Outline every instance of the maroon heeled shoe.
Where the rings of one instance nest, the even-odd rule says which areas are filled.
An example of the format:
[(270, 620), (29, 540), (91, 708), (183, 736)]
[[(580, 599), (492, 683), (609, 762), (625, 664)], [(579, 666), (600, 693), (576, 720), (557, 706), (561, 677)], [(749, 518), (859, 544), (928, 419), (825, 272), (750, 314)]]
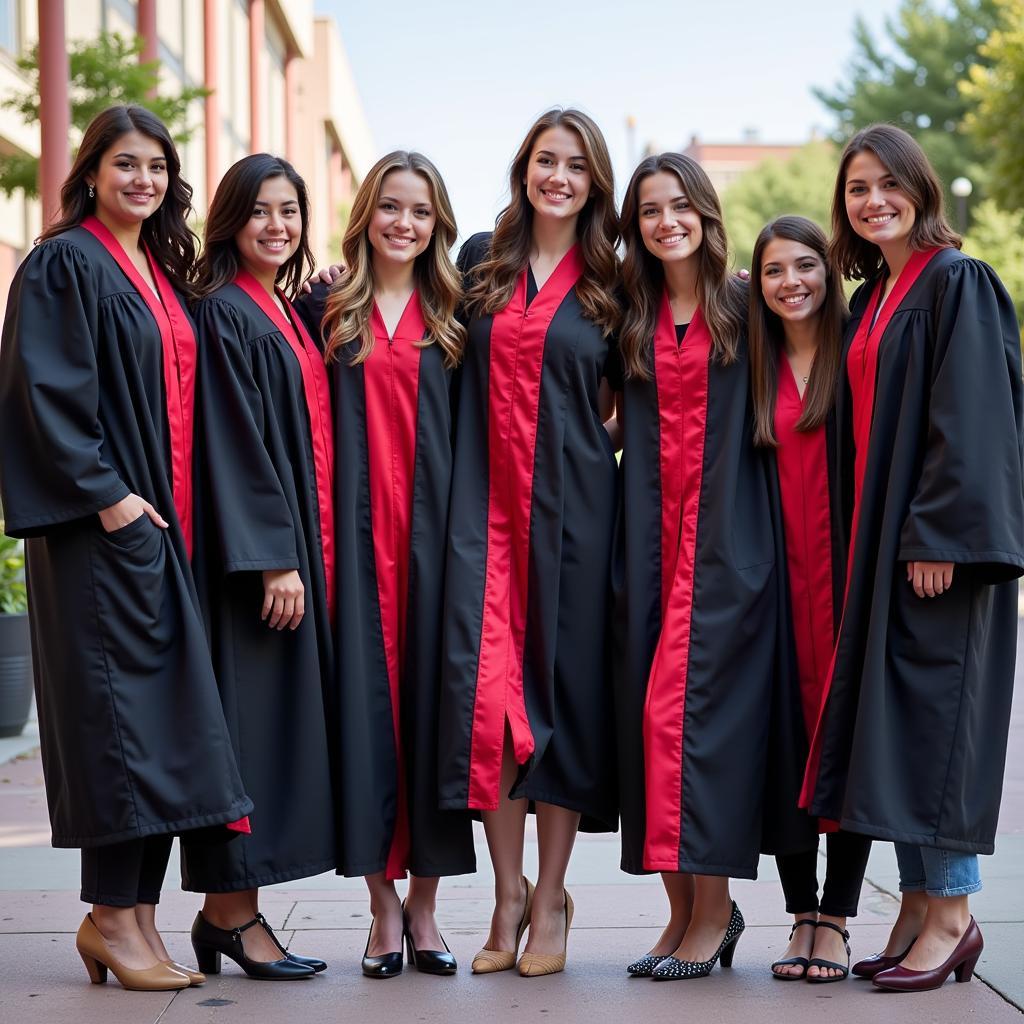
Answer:
[(969, 982), (984, 946), (983, 937), (972, 915), (967, 929), (946, 961), (935, 969), (923, 971), (911, 970), (899, 965), (877, 974), (871, 981), (876, 987), (890, 991), (926, 991), (938, 988), (946, 981), (950, 973), (954, 973), (956, 981), (960, 983)]
[(859, 961), (851, 967), (851, 973), (860, 978), (871, 979), (881, 972), (894, 967), (901, 963), (909, 953), (913, 945), (912, 941), (901, 954), (893, 956), (886, 956), (882, 954), (875, 954)]

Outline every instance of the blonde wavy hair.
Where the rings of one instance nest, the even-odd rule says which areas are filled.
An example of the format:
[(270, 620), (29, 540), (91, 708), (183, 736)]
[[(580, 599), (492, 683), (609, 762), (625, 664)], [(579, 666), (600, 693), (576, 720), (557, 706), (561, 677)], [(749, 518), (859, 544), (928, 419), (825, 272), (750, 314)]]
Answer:
[(540, 116), (530, 128), (511, 164), (509, 180), (510, 201), (498, 216), (490, 247), (489, 257), (473, 269), (472, 284), (467, 289), (467, 312), (481, 316), (494, 314), (509, 304), (518, 278), (529, 260), (533, 211), (526, 194), (524, 179), (536, 139), (547, 129), (562, 126), (579, 136), (592, 178), (592, 194), (578, 217), (577, 234), (585, 265), (583, 274), (575, 286), (575, 292), (586, 316), (608, 335), (617, 329), (621, 313), (616, 297), (619, 280), (619, 262), (616, 250), (619, 239), (619, 222), (615, 206), (613, 172), (607, 145), (599, 128), (590, 117), (576, 109), (553, 108)]
[(426, 250), (415, 259), (414, 274), (426, 328), (422, 345), (438, 344), (444, 352), (444, 364), (451, 369), (460, 361), (466, 338), (465, 328), (454, 316), (462, 296), (461, 278), (449, 255), (458, 233), (451, 202), (439, 171), (429, 159), (417, 152), (398, 150), (383, 156), (370, 170), (357, 192), (342, 245), (345, 272), (332, 286), (326, 302), (323, 329), (328, 339), (324, 356), (328, 363), (338, 360), (344, 347), (358, 340), (359, 346), (350, 359), (351, 366), (365, 361), (373, 350), (375, 341), (371, 323), (374, 301), (372, 254), (368, 231), (386, 176), (394, 171), (412, 171), (427, 181), (436, 215), (435, 229)]

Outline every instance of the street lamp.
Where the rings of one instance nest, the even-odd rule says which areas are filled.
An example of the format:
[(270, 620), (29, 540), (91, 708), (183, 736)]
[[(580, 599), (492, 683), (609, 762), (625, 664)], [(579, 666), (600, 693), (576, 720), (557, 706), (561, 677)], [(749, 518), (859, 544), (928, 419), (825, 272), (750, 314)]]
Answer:
[(973, 185), (969, 178), (960, 175), (951, 182), (950, 189), (956, 199), (958, 226), (961, 233), (966, 233), (967, 227), (967, 200), (973, 190)]

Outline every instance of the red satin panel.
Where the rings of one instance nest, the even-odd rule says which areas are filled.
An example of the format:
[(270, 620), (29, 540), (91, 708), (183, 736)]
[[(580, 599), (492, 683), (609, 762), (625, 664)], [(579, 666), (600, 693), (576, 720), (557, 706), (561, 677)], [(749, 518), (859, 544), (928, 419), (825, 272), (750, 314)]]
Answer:
[[(851, 574), (849, 569), (854, 559), (863, 485), (869, 450), (880, 345), (889, 322), (928, 263), (940, 249), (913, 252), (898, 278), (884, 306), (872, 326), (872, 321), (882, 294), (883, 280), (876, 284), (847, 354), (846, 367), (853, 407), (853, 430), (855, 450), (854, 479), (854, 497), (848, 557), (847, 588)], [(817, 721), (812, 740), (799, 803), (801, 807), (808, 807), (813, 796), (820, 763), (823, 730), (822, 725), (835, 665), (836, 650), (833, 650)]]
[(398, 802), (395, 827), (386, 865), (386, 878), (403, 878), (409, 861), (410, 847), (404, 755), (401, 741), (400, 710), (402, 671), (405, 661), (405, 650), (414, 474), (415, 470), (420, 350), (426, 331), (418, 294), (414, 291), (391, 338), (375, 304), (371, 324), (375, 339), (374, 350), (363, 364), (373, 544), (382, 634), (389, 682), (397, 764)]
[(488, 421), (489, 487), (484, 601), (472, 727), (468, 807), (489, 810), (498, 808), (505, 721), (509, 722), (516, 763), (525, 764), (535, 747), (525, 705), (522, 660), (526, 628), (530, 530), (535, 448), (546, 332), (559, 307), (584, 271), (583, 257), (577, 244), (569, 251), (527, 308), (527, 271), (523, 269), (509, 304), (493, 317), (490, 336)]
[(241, 270), (234, 281), (260, 308), (283, 336), (292, 350), (301, 369), (305, 401), (309, 418), (318, 500), (321, 548), (327, 585), (326, 589), (329, 612), (333, 619), (335, 599), (334, 590), (334, 566), (333, 471), (334, 461), (332, 419), (328, 376), (322, 355), (282, 292), (277, 293), (289, 313), (287, 317), (264, 288), (249, 272)]
[(681, 343), (677, 343), (671, 307), (666, 293), (663, 299), (654, 338), (655, 372), (659, 411), (662, 520), (662, 626), (650, 669), (644, 713), (645, 789), (647, 809), (643, 867), (649, 870), (678, 871), (682, 812), (684, 722), (694, 590), (694, 573), (707, 418), (708, 370), (713, 338), (698, 309)]
[(187, 554), (192, 555), (193, 521), (192, 466), (193, 444), (196, 341), (194, 329), (165, 273), (146, 248), (146, 257), (159, 293), (159, 299), (131, 261), (118, 240), (96, 216), (89, 216), (81, 224), (100, 241), (119, 265), (146, 304), (157, 324), (161, 339), (173, 493), (176, 513), (183, 533)]

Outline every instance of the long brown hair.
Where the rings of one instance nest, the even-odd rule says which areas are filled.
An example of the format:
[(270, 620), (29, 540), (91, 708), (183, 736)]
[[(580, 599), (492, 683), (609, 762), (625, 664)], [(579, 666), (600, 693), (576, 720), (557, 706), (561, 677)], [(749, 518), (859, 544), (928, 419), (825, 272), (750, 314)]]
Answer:
[(774, 421), (778, 390), (779, 353), (784, 343), (784, 325), (782, 319), (769, 309), (763, 295), (761, 276), (765, 249), (773, 239), (782, 239), (797, 242), (816, 253), (825, 267), (825, 298), (818, 312), (818, 343), (808, 380), (803, 411), (795, 426), (798, 431), (810, 431), (824, 423), (834, 402), (836, 382), (840, 367), (843, 329), (848, 310), (842, 288), (827, 254), (828, 244), (824, 233), (812, 220), (799, 216), (783, 216), (767, 224), (758, 235), (753, 251), (749, 295), (748, 332), (754, 412), (754, 444), (769, 447), (777, 446)]
[(372, 252), (368, 232), (385, 177), (393, 171), (411, 171), (423, 178), (429, 187), (436, 218), (434, 232), (426, 249), (414, 262), (414, 274), (426, 328), (425, 346), (436, 342), (443, 351), (445, 365), (450, 368), (458, 365), (465, 343), (466, 329), (454, 316), (462, 296), (461, 279), (449, 256), (458, 233), (450, 198), (439, 171), (429, 159), (418, 152), (398, 150), (383, 156), (371, 169), (361, 184), (354, 200), (349, 223), (342, 244), (343, 260), (347, 270), (331, 287), (326, 304), (323, 329), (328, 339), (325, 354), (328, 363), (340, 359), (342, 347), (357, 340), (361, 343), (349, 361), (353, 365), (363, 362), (374, 349), (374, 337), (371, 321), (374, 303)]
[(219, 184), (210, 206), (205, 228), (204, 249), (198, 264), (197, 289), (200, 295), (207, 295), (234, 281), (242, 264), (235, 238), (252, 217), (261, 187), (266, 180), (283, 177), (295, 188), (301, 220), (301, 234), (296, 250), (279, 269), (276, 280), (290, 298), (294, 298), (303, 282), (316, 265), (309, 243), (309, 203), (306, 185), (289, 161), (264, 153), (258, 153), (242, 158), (230, 167)]
[(683, 192), (701, 219), (702, 240), (698, 253), (697, 294), (702, 314), (713, 339), (713, 357), (725, 366), (736, 360), (745, 313), (745, 290), (741, 282), (733, 276), (728, 267), (728, 243), (719, 200), (710, 179), (697, 162), (680, 153), (667, 152), (644, 159), (633, 173), (623, 201), (621, 220), (625, 251), (622, 270), (623, 284), (627, 301), (620, 334), (620, 345), (626, 376), (651, 379), (652, 343), (664, 290), (664, 270), (661, 261), (645, 247), (639, 225), (640, 187), (644, 180), (658, 172), (672, 173), (679, 179)]
[(915, 251), (944, 247), (961, 248), (961, 238), (949, 225), (945, 214), (943, 193), (937, 176), (921, 146), (911, 135), (896, 126), (879, 123), (862, 129), (849, 140), (841, 155), (832, 201), (832, 238), (829, 245), (829, 256), (842, 275), (851, 280), (871, 278), (881, 270), (884, 260), (880, 248), (856, 233), (847, 216), (845, 197), (847, 170), (853, 157), (866, 150), (872, 152), (889, 172), (914, 205), (916, 217), (909, 236), (909, 247)]
[(510, 201), (498, 216), (491, 243), (489, 256), (474, 269), (474, 280), (467, 293), (467, 310), (470, 314), (489, 315), (502, 310), (510, 302), (518, 277), (528, 263), (534, 210), (527, 197), (524, 180), (535, 141), (545, 130), (561, 126), (574, 132), (580, 139), (592, 178), (592, 193), (577, 220), (577, 234), (585, 265), (583, 273), (575, 287), (575, 293), (587, 318), (602, 328), (607, 336), (617, 328), (621, 312), (615, 297), (618, 282), (619, 264), (616, 249), (619, 238), (619, 224), (615, 209), (613, 172), (606, 142), (596, 123), (581, 111), (571, 108), (552, 108), (540, 116), (531, 127), (512, 161), (509, 177)]
[(102, 156), (125, 135), (135, 130), (160, 144), (167, 164), (168, 187), (160, 207), (142, 223), (141, 238), (175, 288), (189, 298), (194, 297), (193, 279), (198, 239), (185, 221), (192, 209), (192, 188), (181, 176), (181, 164), (176, 148), (165, 125), (154, 113), (138, 105), (114, 105), (96, 115), (86, 128), (72, 168), (61, 189), (61, 217), (35, 240), (41, 242), (78, 226), (90, 215), (96, 213), (96, 199), (89, 196), (87, 178), (97, 172)]

